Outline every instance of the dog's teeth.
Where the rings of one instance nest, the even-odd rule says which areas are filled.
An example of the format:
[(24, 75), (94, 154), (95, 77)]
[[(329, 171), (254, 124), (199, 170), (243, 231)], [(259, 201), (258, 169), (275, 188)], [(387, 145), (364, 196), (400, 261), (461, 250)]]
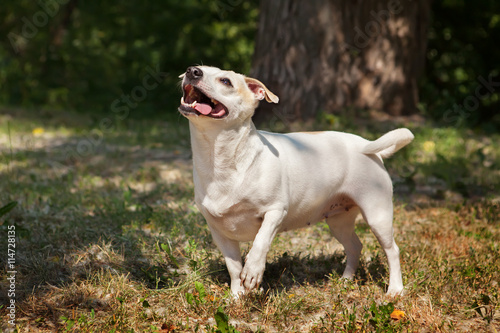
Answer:
[(196, 106), (197, 102), (198, 101), (194, 101), (191, 105), (191, 107), (195, 108), (194, 107)]
[(211, 101), (214, 105), (218, 105), (216, 104), (220, 103), (212, 98)]

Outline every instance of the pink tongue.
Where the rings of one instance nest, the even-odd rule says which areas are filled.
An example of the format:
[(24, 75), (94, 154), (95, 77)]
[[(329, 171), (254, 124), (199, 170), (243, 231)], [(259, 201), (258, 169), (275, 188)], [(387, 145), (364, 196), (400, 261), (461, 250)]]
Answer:
[(212, 112), (212, 115), (216, 117), (220, 117), (224, 115), (226, 112), (222, 104), (218, 103), (220, 104), (217, 104)]
[(212, 112), (212, 108), (211, 106), (207, 104), (197, 103), (194, 107), (197, 111), (204, 115), (207, 115), (211, 113)]

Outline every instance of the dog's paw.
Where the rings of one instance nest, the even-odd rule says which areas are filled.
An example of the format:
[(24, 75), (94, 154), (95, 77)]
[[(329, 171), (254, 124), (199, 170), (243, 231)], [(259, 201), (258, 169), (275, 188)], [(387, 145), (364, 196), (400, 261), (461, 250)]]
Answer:
[(389, 287), (389, 288), (386, 293), (387, 296), (390, 297), (404, 296), (405, 292), (405, 289), (402, 287), (404, 286), (398, 286), (394, 288)]
[(241, 298), (245, 293), (246, 291), (240, 280), (238, 279), (239, 280), (232, 281), (231, 286), (230, 299), (233, 300), (237, 300)]
[(243, 269), (240, 275), (241, 285), (247, 290), (251, 290), (259, 286), (262, 281), (263, 275), (265, 268), (265, 261), (257, 261), (247, 260)]

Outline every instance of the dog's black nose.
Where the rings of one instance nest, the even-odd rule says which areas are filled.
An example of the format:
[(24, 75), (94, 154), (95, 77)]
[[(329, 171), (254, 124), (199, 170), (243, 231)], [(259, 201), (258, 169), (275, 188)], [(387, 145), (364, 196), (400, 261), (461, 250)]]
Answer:
[(194, 80), (199, 79), (203, 76), (203, 72), (200, 68), (193, 66), (189, 67), (188, 67), (186, 71), (186, 75), (189, 79)]

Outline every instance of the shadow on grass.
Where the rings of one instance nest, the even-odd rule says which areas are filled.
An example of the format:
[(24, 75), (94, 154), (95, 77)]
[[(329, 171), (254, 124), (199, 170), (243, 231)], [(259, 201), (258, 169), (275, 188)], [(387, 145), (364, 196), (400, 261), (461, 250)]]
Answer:
[[(61, 315), (68, 309), (83, 308), (105, 311), (117, 300), (102, 301), (103, 297), (81, 289), (67, 286), (93, 282), (96, 277), (104, 275), (125, 276), (151, 290), (170, 287), (184, 278), (172, 268), (176, 266), (171, 257), (156, 248), (158, 242), (167, 243), (172, 240), (172, 255), (182, 266), (187, 258), (175, 251), (183, 249), (187, 240), (193, 239), (203, 247), (214, 247), (202, 216), (192, 209), (193, 197), (190, 170), (189, 152), (186, 151), (187, 131), (175, 130), (177, 122), (163, 130), (145, 124), (112, 133), (93, 146), (90, 134), (65, 136), (55, 140), (48, 138), (40, 148), (36, 141), (31, 148), (12, 149), (0, 146), (1, 160), (9, 163), (0, 170), (0, 205), (16, 200), (19, 204), (0, 225), (0, 233), (5, 236), (9, 225), (16, 225), (16, 301), (29, 319), (34, 321), (42, 317), (58, 328)], [(306, 284), (323, 284), (342, 275), (344, 254), (308, 256), (299, 254), (283, 255), (268, 261), (264, 277), (264, 289), (279, 291)], [(444, 179), (444, 185), (462, 189), (461, 179), (468, 179), (467, 192), (476, 184), (473, 172), (474, 165), (463, 158), (442, 157), (420, 165), (420, 174)], [(362, 261), (355, 278), (362, 284), (374, 282), (384, 290), (387, 277), (385, 256), (376, 257), (369, 262)], [(219, 254), (216, 259), (208, 259), (209, 277), (221, 285), (229, 282), (229, 275)], [(396, 155), (392, 165), (409, 165), (411, 153)], [(0, 256), (1, 275), (5, 277), (7, 270), (7, 257)], [(0, 293), (0, 301), (5, 305), (9, 300), (6, 293)], [(6, 248), (7, 237), (1, 237), (0, 248)], [(491, 183), (493, 192), (499, 187), (498, 181)], [(485, 194), (482, 187), (472, 193)], [(31, 295), (37, 296), (38, 302), (31, 302)], [(59, 290), (58, 298), (53, 301), (55, 290)], [(481, 156), (478, 152), (476, 158), (481, 162)], [(410, 172), (408, 181), (414, 181)], [(0, 314), (7, 314), (4, 307)], [(498, 163), (495, 159), (492, 168)]]
[[(323, 285), (334, 279), (341, 279), (345, 266), (345, 255), (342, 253), (336, 253), (332, 255), (301, 255), (301, 253), (290, 255), (286, 252), (281, 256), (267, 262), (264, 274), (262, 286), (265, 292), (272, 291), (280, 292), (304, 285)], [(385, 291), (387, 286), (384, 282), (388, 274), (382, 259), (377, 255), (374, 259), (368, 262), (361, 259), (355, 277), (356, 281), (362, 285), (369, 283), (375, 283)], [(210, 274), (211, 278), (219, 284), (230, 286), (230, 280), (229, 274), (222, 260), (209, 261), (209, 271), (214, 272)]]
[[(30, 321), (40, 320), (41, 326), (59, 327), (65, 309), (86, 308), (100, 311), (109, 307), (116, 299), (105, 302), (78, 286), (95, 283), (97, 277), (106, 275), (125, 276), (150, 288), (160, 288), (170, 283), (171, 270), (162, 253), (158, 253), (155, 246), (156, 242), (164, 242), (175, 233), (206, 235), (198, 230), (198, 217), (191, 208), (193, 197), (190, 170), (189, 152), (182, 147), (187, 140), (187, 131), (173, 130), (168, 135), (155, 124), (158, 133), (153, 135), (149, 132), (153, 127), (141, 126), (134, 135), (123, 134), (105, 138), (88, 151), (83, 151), (84, 143), (90, 142), (88, 135), (74, 135), (36, 141), (28, 145), (0, 146), (0, 206), (12, 201), (18, 202), (17, 207), (0, 220), (0, 248), (7, 249), (7, 229), (15, 225), (16, 239), (14, 267), (8, 266), (7, 255), (0, 256), (0, 275), (6, 278), (9, 271), (15, 270), (15, 297), (0, 292), (0, 303), (7, 304), (15, 298), (18, 316)], [(9, 289), (7, 280), (0, 281), (2, 291)], [(171, 140), (162, 143), (157, 140), (164, 134)], [(19, 135), (12, 131), (12, 141), (18, 140)], [(7, 315), (6, 307), (1, 307), (0, 314)], [(176, 126), (166, 124), (167, 129)]]

